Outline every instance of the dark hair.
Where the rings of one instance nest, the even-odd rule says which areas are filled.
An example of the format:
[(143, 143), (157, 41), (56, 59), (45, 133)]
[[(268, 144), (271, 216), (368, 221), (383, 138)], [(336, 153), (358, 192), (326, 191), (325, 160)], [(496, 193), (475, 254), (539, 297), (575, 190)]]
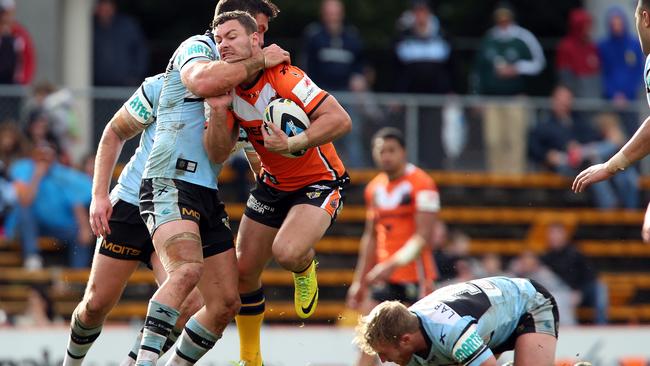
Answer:
[(378, 139), (394, 139), (399, 143), (402, 148), (405, 148), (406, 144), (405, 143), (405, 139), (403, 133), (399, 129), (392, 127), (384, 127), (377, 131), (373, 136), (372, 140), (373, 144)]
[(279, 8), (269, 0), (220, 0), (216, 6), (215, 11), (215, 18), (222, 13), (234, 11), (244, 11), (255, 17), (257, 14), (261, 13), (272, 19), (276, 17), (279, 12)]
[(233, 20), (237, 20), (244, 28), (247, 32), (249, 34), (256, 32), (258, 29), (257, 24), (255, 20), (249, 13), (242, 11), (229, 11), (231, 12), (226, 12), (219, 15), (214, 19), (212, 26), (214, 28), (228, 21)]

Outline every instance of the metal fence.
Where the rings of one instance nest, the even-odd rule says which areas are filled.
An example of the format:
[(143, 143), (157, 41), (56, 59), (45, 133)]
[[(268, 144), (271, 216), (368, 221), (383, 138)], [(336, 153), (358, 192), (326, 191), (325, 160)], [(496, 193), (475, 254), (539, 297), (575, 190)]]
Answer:
[[(529, 129), (548, 115), (552, 106), (549, 98), (526, 97), (498, 98), (453, 95), (446, 96), (375, 93), (357, 93), (342, 92), (333, 93), (353, 118), (353, 132), (336, 142), (337, 148), (348, 167), (372, 167), (370, 144), (371, 136), (381, 127), (392, 126), (403, 130), (405, 134), (409, 159), (420, 166), (430, 169), (465, 170), (479, 171), (488, 169), (483, 125), (485, 121), (485, 110), (488, 105), (518, 105), (525, 110), (525, 128)], [(75, 104), (72, 108), (89, 108), (91, 121), (75, 121), (80, 124), (89, 124), (91, 128), (86, 146), (95, 147), (107, 122), (136, 88), (95, 88), (90, 90), (72, 92)], [(632, 120), (636, 126), (647, 116), (647, 107), (644, 98), (621, 109), (600, 99), (574, 100), (574, 110), (590, 120), (601, 112), (614, 112), (624, 120)], [(12, 120), (24, 124), (26, 120), (26, 108), (33, 103), (30, 89), (12, 86), (1, 86), (0, 91), (0, 121)], [(122, 159), (128, 158), (138, 144), (136, 138), (125, 145)], [(534, 166), (529, 164), (524, 170), (535, 170)], [(521, 139), (526, 139), (525, 129)], [(502, 121), (506, 125), (512, 121)]]

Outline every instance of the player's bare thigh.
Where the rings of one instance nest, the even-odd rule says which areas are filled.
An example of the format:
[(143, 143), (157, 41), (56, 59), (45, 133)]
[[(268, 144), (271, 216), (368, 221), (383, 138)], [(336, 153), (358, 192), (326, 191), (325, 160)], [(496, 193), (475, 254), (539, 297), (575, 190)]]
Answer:
[(515, 344), (514, 361), (514, 365), (539, 366), (553, 366), (555, 362), (555, 358), (557, 339), (552, 335), (540, 333), (528, 333), (519, 336)]
[(265, 225), (251, 219), (244, 215), (239, 226), (236, 245), (239, 274), (239, 292), (245, 293), (254, 291), (261, 287), (261, 274), (264, 268), (272, 256), (271, 248), (278, 229)]
[(319, 207), (305, 204), (298, 204), (291, 208), (280, 229), (277, 234), (273, 243), (273, 254), (276, 260), (286, 268), (297, 270), (296, 266), (305, 266), (310, 259), (314, 257), (313, 248), (317, 242), (321, 239), (331, 222), (331, 217), (328, 212)]
[(168, 273), (172, 272), (180, 266), (184, 264), (193, 263), (203, 263), (203, 254), (200, 239), (200, 233), (198, 225), (194, 221), (186, 220), (174, 220), (160, 225), (154, 233), (152, 238), (155, 250), (165, 271)]

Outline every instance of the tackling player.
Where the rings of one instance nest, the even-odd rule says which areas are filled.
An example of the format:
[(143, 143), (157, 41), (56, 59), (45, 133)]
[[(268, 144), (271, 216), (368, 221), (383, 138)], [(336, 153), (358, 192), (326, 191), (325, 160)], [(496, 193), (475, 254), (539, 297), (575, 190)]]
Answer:
[[(158, 284), (165, 280), (166, 274), (153, 250), (150, 237), (138, 212), (138, 193), (143, 169), (153, 142), (158, 99), (163, 80), (160, 75), (146, 80), (141, 87), (116, 114), (106, 127), (98, 148), (95, 170), (90, 219), (94, 233), (98, 236), (98, 246), (84, 298), (74, 311), (71, 324), (71, 336), (64, 365), (79, 365), (99, 334), (106, 316), (119, 299), (128, 279), (138, 265), (138, 261), (151, 262)], [(212, 80), (217, 91), (226, 91), (262, 66), (264, 57), (258, 54), (258, 60), (248, 60), (235, 64), (220, 62), (212, 67), (216, 74), (225, 73), (230, 77)], [(234, 7), (255, 13), (259, 23), (258, 31), (262, 34), (267, 30), (269, 18), (275, 15), (273, 9), (261, 7), (265, 0), (221, 0), (218, 6), (228, 10)], [(140, 145), (123, 171), (114, 190), (108, 195), (110, 178), (124, 141), (143, 131)], [(195, 289), (181, 308), (182, 313), (164, 348), (168, 349), (179, 333), (188, 317), (201, 306), (202, 302)], [(285, 52), (275, 45), (262, 51), (266, 54), (267, 66), (286, 60)], [(140, 345), (139, 339), (123, 365), (133, 364)]]
[[(605, 163), (593, 165), (581, 172), (575, 179), (572, 186), (573, 192), (582, 192), (589, 186), (595, 183), (608, 179), (620, 171), (646, 156), (650, 153), (650, 117), (645, 120), (632, 137), (616, 154)], [(642, 50), (646, 56), (644, 74), (644, 78), (649, 106), (650, 104), (650, 0), (638, 0), (637, 8), (635, 12), (636, 26)]]
[[(432, 291), (436, 273), (433, 256), (427, 241), (435, 224), (437, 213), (440, 208), (439, 194), (433, 181), (426, 173), (407, 161), (404, 138), (402, 132), (394, 128), (383, 128), (376, 133), (372, 140), (372, 150), (375, 163), (383, 171), (368, 183), (365, 192), (367, 214), (366, 225), (361, 241), (358, 261), (353, 282), (349, 288), (347, 302), (349, 307), (366, 314), (382, 301), (397, 300), (411, 305)], [(361, 352), (357, 365), (370, 366), (375, 365), (376, 357)]]
[(378, 355), (382, 362), (390, 361), (402, 366), (441, 365), (497, 366), (497, 358), (502, 352), (514, 349), (514, 365), (539, 366), (554, 366), (558, 331), (558, 309), (554, 298), (545, 288), (531, 280), (520, 278), (490, 277), (448, 286), (437, 290), (408, 308), (397, 301), (385, 301), (373, 309), (369, 315), (361, 318), (357, 327), (355, 341), (364, 352)]
[[(236, 88), (233, 100), (233, 112), (241, 127), (245, 130), (262, 163), (256, 188), (251, 192), (237, 237), (237, 255), (239, 271), (239, 288), (242, 304), (237, 320), (242, 360), (247, 366), (258, 366), (262, 364), (259, 345), (259, 334), (264, 311), (264, 298), (261, 281), (261, 273), (272, 256), (280, 265), (294, 273), (295, 291), (295, 310), (301, 318), (309, 317), (315, 310), (318, 297), (314, 246), (321, 238), (342, 207), (343, 189), (350, 179), (331, 142), (349, 131), (351, 127), (350, 117), (334, 98), (319, 88), (297, 67), (284, 64), (260, 72), (246, 80)], [(250, 57), (258, 38), (254, 19), (242, 12), (232, 12), (219, 15), (214, 19), (215, 36), (222, 58), (228, 62), (236, 62)], [(309, 116), (311, 124), (306, 131), (290, 138), (272, 123), (263, 127), (262, 116), (265, 108), (273, 98), (288, 98), (297, 103)], [(306, 150), (306, 154), (298, 158), (287, 158), (280, 154)]]
[[(232, 236), (224, 206), (218, 197), (216, 180), (222, 165), (211, 162), (201, 142), (204, 137), (204, 98), (224, 94), (222, 79), (233, 80), (238, 76), (255, 74), (265, 66), (289, 61), (288, 53), (276, 46), (277, 54), (263, 54), (258, 42), (248, 58), (239, 61), (246, 67), (238, 73), (215, 73), (221, 65), (214, 40), (210, 35), (192, 36), (182, 43), (171, 58), (165, 74), (165, 83), (161, 92), (154, 144), (144, 169), (140, 192), (140, 213), (150, 232), (154, 246), (168, 277), (150, 300), (141, 345), (135, 365), (155, 365), (164, 341), (179, 316), (179, 307), (196, 285), (201, 293), (205, 305), (189, 319), (180, 337), (174, 354), (168, 361), (167, 365), (194, 364), (217, 342), (226, 326), (239, 310), (240, 301), (236, 288), (237, 281), (236, 262)], [(224, 120), (230, 103), (228, 95), (211, 100), (212, 114), (217, 113)], [(215, 154), (226, 157), (230, 148)], [(261, 13), (261, 21), (268, 24), (268, 17)], [(227, 136), (237, 137), (230, 131)], [(217, 4), (216, 15), (220, 8)]]

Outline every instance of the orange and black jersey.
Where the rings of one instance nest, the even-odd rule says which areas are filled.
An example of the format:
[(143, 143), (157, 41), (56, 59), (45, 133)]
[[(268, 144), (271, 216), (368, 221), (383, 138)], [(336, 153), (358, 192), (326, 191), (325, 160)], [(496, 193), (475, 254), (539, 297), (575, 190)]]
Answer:
[(294, 191), (318, 181), (338, 180), (344, 175), (345, 169), (332, 143), (328, 143), (323, 145), (308, 149), (304, 155), (298, 158), (288, 158), (276, 153), (268, 151), (264, 146), (262, 131), (262, 121), (264, 110), (273, 99), (280, 98), (286, 98), (295, 102), (310, 116), (323, 102), (326, 98), (330, 97), (328, 93), (319, 88), (301, 69), (291, 65), (282, 64), (273, 68), (267, 69), (260, 73), (259, 77), (252, 87), (244, 88), (240, 86), (236, 88), (233, 100), (233, 112), (241, 127), (245, 130), (252, 145), (258, 154), (262, 164), (262, 171), (259, 176), (265, 183), (274, 188), (284, 191)]
[[(387, 260), (405, 244), (416, 231), (415, 212), (437, 212), (440, 207), (439, 195), (434, 182), (424, 171), (408, 163), (404, 176), (391, 181), (385, 173), (381, 173), (368, 183), (365, 192), (365, 196), (368, 218), (374, 221), (376, 244), (376, 257), (377, 263)], [(411, 283), (418, 282), (418, 263), (422, 262), (425, 276), (429, 280), (435, 279), (436, 275), (431, 249), (427, 245), (418, 259), (402, 267), (397, 268), (389, 279), (390, 283)]]

